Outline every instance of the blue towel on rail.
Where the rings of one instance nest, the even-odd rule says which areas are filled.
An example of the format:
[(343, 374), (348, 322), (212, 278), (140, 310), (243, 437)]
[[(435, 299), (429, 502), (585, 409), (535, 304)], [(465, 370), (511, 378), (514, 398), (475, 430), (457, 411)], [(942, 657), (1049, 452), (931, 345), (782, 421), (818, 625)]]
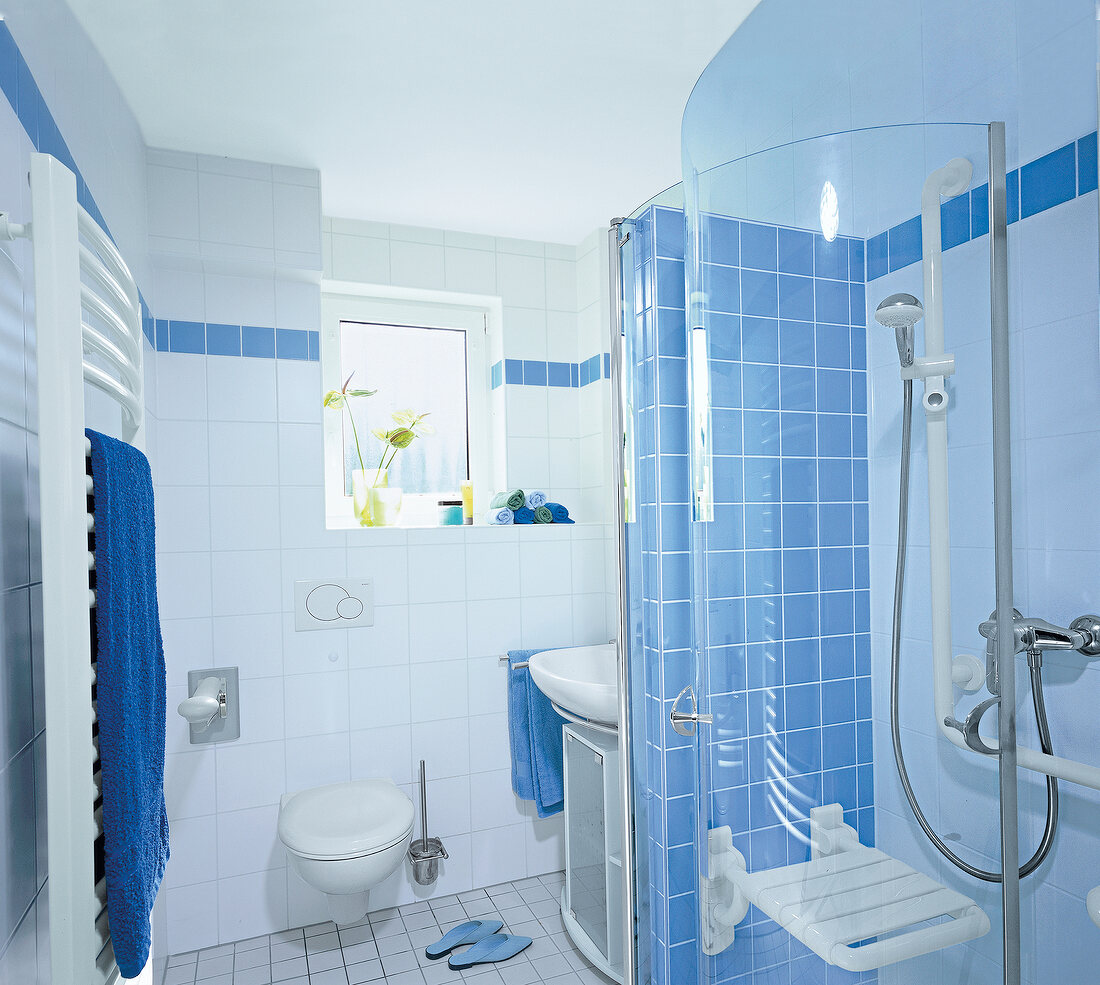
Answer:
[(564, 804), (563, 741), (561, 727), (566, 721), (555, 712), (549, 699), (537, 688), (527, 668), (516, 668), (514, 664), (526, 661), (539, 650), (508, 651), (509, 663), (508, 707), (513, 789), (519, 798), (534, 801), (540, 819), (563, 811)]
[(102, 778), (105, 869), (109, 923), (116, 962), (124, 978), (137, 978), (150, 954), (150, 915), (169, 855), (169, 834), (164, 794), (166, 676), (156, 591), (153, 492), (149, 463), (139, 449), (88, 429), (94, 486), (97, 686), (96, 691)]

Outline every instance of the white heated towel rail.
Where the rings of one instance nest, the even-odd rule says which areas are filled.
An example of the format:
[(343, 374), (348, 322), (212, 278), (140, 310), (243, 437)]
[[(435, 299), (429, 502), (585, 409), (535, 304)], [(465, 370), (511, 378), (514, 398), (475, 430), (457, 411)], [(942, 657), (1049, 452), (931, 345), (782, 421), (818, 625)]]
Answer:
[[(33, 244), (37, 353), (44, 649), (51, 973), (53, 981), (86, 985), (113, 985), (121, 981), (110, 939), (106, 907), (99, 758), (94, 694), (96, 670), (91, 644), (91, 620), (94, 610), (91, 497), (94, 493), (86, 459), (84, 383), (110, 395), (121, 407), (121, 438), (144, 449), (143, 386), (141, 308), (136, 284), (116, 247), (77, 201), (75, 176), (50, 155), (33, 154), (31, 163), (32, 223), (21, 231)], [(148, 965), (141, 978), (152, 980)]]

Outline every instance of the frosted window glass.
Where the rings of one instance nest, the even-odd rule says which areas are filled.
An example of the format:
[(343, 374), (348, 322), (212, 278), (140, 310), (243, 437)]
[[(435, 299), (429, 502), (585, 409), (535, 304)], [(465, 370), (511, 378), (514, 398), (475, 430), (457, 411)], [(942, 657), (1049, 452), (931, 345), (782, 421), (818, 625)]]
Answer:
[[(341, 321), (341, 381), (354, 371), (351, 388), (378, 390), (374, 396), (350, 400), (366, 469), (377, 468), (385, 446), (370, 431), (396, 427), (390, 415), (395, 411), (407, 409), (419, 414), (425, 413), (436, 433), (416, 438), (409, 447), (398, 451), (389, 471), (388, 484), (410, 494), (455, 494), (469, 473), (468, 410), (466, 332), (461, 330)], [(345, 495), (352, 495), (352, 470), (360, 468), (354, 437), (345, 415), (343, 422), (344, 471)]]

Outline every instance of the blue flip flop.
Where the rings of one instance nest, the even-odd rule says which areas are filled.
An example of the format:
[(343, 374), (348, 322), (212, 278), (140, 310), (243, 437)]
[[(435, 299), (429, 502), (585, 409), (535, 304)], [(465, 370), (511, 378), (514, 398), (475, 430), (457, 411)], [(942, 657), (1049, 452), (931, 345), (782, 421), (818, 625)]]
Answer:
[(462, 970), (477, 964), (504, 961), (520, 953), (532, 943), (532, 939), (528, 937), (496, 933), (480, 941), (460, 955), (452, 955), (447, 964), (453, 970)]
[(503, 924), (501, 920), (494, 920), (484, 921), (476, 920), (461, 924), (453, 928), (437, 942), (425, 948), (425, 956), (431, 960), (438, 960), (448, 955), (454, 948), (465, 945), (475, 944), (495, 934), (502, 928)]

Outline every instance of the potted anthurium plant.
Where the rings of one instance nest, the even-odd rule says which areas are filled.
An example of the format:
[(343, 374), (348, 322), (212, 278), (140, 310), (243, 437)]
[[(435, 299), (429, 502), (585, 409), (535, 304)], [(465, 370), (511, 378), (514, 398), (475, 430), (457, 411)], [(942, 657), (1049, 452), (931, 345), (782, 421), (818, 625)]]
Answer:
[(377, 466), (370, 471), (366, 467), (354, 418), (349, 402), (353, 398), (374, 396), (378, 390), (349, 388), (354, 372), (345, 380), (341, 390), (328, 390), (323, 399), (324, 407), (341, 411), (347, 411), (360, 468), (352, 470), (353, 510), (362, 526), (395, 525), (400, 515), (402, 492), (399, 488), (389, 488), (388, 471), (398, 451), (409, 446), (416, 437), (433, 433), (434, 429), (424, 421), (428, 414), (416, 414), (410, 410), (395, 411), (391, 416), (396, 426), (390, 430), (374, 429), (371, 433), (383, 443), (383, 450)]

